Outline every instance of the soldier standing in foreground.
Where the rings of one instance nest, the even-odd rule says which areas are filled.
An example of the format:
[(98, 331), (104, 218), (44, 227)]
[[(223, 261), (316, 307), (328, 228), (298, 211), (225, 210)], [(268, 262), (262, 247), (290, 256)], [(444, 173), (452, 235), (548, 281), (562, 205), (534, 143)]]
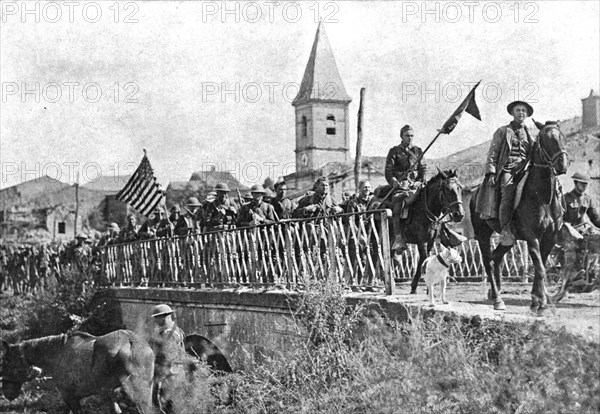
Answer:
[(171, 307), (165, 304), (161, 304), (154, 307), (152, 317), (154, 324), (154, 335), (152, 339), (153, 349), (155, 356), (155, 368), (153, 392), (153, 402), (160, 407), (163, 413), (173, 413), (173, 403), (168, 397), (166, 391), (169, 389), (168, 384), (170, 378), (176, 373), (173, 368), (179, 357), (184, 352), (184, 342), (185, 336), (183, 331), (177, 326), (173, 316), (174, 311)]

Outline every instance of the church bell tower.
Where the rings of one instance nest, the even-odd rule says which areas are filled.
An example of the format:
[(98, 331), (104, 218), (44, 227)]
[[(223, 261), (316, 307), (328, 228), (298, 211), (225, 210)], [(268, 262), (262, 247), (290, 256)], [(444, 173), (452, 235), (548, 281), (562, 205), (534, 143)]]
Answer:
[(350, 159), (349, 142), (349, 119), (348, 106), (352, 99), (347, 93), (337, 67), (333, 53), (322, 22), (320, 21), (299, 91), (292, 104), (295, 108), (296, 154), (296, 172), (315, 170), (330, 162), (348, 163)]

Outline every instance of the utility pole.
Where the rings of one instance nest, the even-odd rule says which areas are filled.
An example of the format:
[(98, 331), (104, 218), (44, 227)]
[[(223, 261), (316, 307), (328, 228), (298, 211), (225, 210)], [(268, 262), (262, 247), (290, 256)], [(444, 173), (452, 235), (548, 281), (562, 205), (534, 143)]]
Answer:
[(364, 86), (360, 91), (360, 100), (358, 112), (357, 133), (357, 138), (356, 153), (354, 170), (355, 180), (355, 191), (358, 192), (359, 188), (358, 189), (360, 179), (361, 169), (362, 146), (363, 130), (362, 126), (363, 116), (363, 106), (365, 91)]
[(78, 221), (79, 203), (79, 199), (78, 195), (79, 191), (79, 171), (77, 171), (77, 174), (75, 186), (75, 209), (74, 230), (74, 240), (77, 236), (77, 225)]

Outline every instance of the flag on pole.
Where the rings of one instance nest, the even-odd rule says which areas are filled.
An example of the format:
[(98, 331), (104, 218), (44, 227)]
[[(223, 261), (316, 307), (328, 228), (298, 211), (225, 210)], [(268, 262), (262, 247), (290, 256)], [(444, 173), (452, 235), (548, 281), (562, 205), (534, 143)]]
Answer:
[(445, 123), (439, 132), (443, 134), (448, 134), (452, 132), (456, 126), (463, 113), (463, 112), (467, 112), (477, 119), (481, 121), (481, 116), (475, 100), (475, 90), (479, 85), (481, 81), (479, 81), (472, 89), (464, 100), (452, 115)]
[(116, 196), (117, 199), (130, 205), (143, 215), (147, 216), (161, 203), (164, 194), (155, 176), (152, 168), (144, 150), (144, 156), (140, 164), (125, 186)]

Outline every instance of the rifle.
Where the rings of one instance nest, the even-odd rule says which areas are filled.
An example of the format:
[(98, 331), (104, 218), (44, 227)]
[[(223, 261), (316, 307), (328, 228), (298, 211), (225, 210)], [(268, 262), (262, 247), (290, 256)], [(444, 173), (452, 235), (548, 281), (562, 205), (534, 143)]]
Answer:
[(242, 206), (249, 204), (249, 203), (244, 202), (240, 192), (238, 187), (237, 189), (236, 187), (236, 191), (238, 195), (238, 199), (241, 207)]

